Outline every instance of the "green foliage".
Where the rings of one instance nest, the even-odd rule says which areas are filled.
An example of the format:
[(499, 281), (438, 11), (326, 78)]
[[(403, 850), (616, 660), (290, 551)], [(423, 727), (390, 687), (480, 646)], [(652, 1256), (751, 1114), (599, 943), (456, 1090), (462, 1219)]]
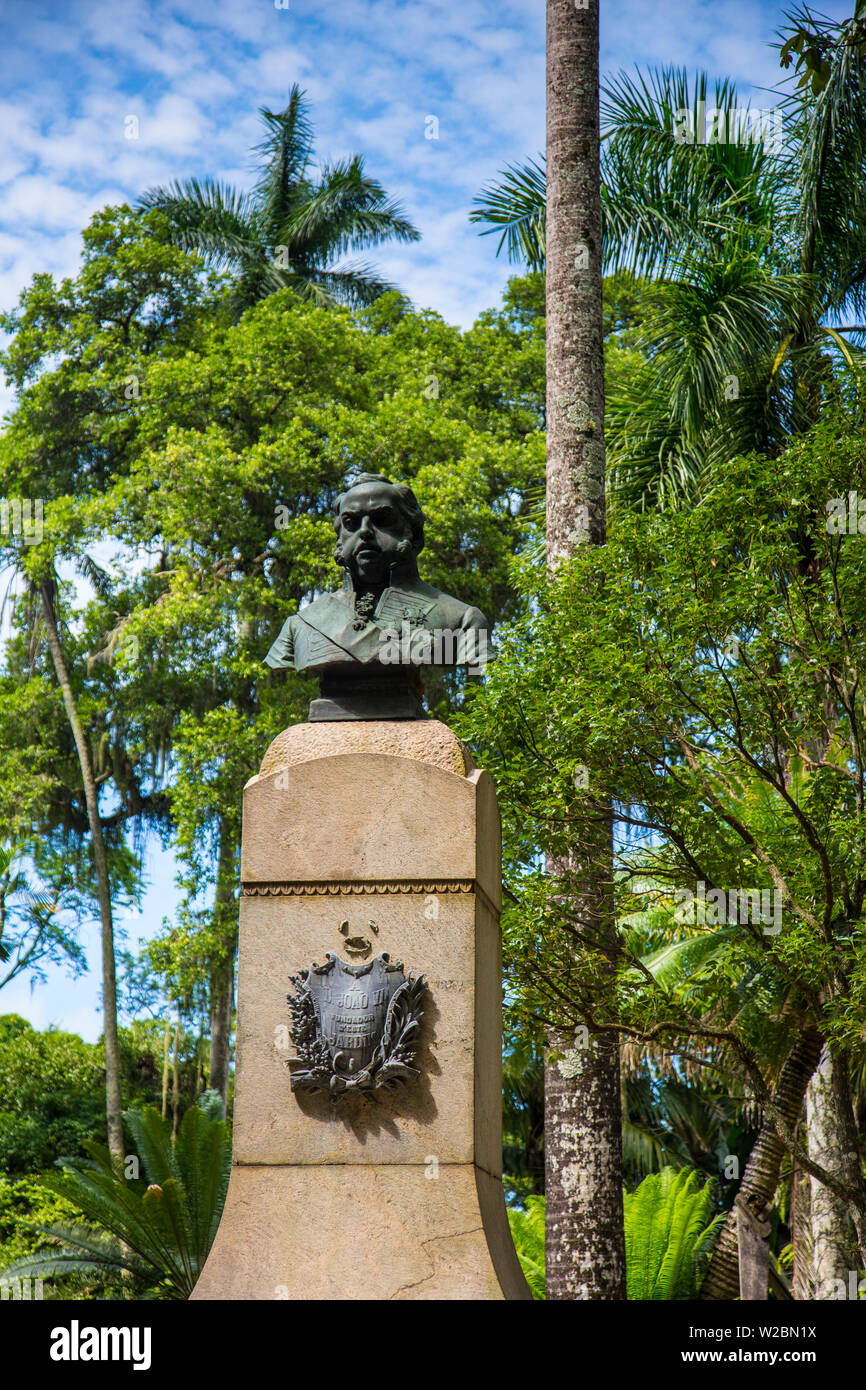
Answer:
[(30, 1174), (24, 1177), (10, 1177), (0, 1174), (0, 1271), (14, 1261), (37, 1252), (41, 1238), (33, 1226), (54, 1224), (74, 1217), (75, 1209), (68, 1201), (44, 1187), (41, 1174)]
[(56, 1223), (39, 1229), (54, 1245), (13, 1262), (4, 1272), (5, 1277), (63, 1278), (67, 1275), (130, 1272), (135, 1282), (135, 1292), (149, 1291), (156, 1297), (183, 1299), (190, 1296), (214, 1240), (225, 1200), (231, 1161), (231, 1144), (228, 1128), (223, 1121), (210, 1120), (200, 1108), (192, 1107), (183, 1118), (175, 1141), (171, 1137), (171, 1127), (154, 1108), (124, 1113), (145, 1176), (137, 1179), (116, 1173), (106, 1147), (91, 1143), (86, 1146), (92, 1162), (67, 1160), (62, 1174), (46, 1177), (42, 1184), (71, 1203), (100, 1232), (96, 1235), (87, 1227)]
[[(159, 552), (159, 563), (112, 600), (125, 613), (124, 640), (135, 644), (138, 660), (99, 672), (143, 757), (156, 729), (173, 750), (169, 802), (191, 896), (166, 948), (154, 947), (153, 964), (188, 992), (223, 948), (233, 924), (200, 917), (192, 898), (215, 884), (221, 837), (237, 846), (241, 790), (269, 738), (305, 712), (310, 682), (292, 673), (277, 678), (262, 669), (261, 658), (288, 613), (334, 580), (332, 508), (347, 471), (373, 465), (412, 483), (429, 517), (429, 542), (421, 561), (427, 579), (479, 606), (495, 621), (517, 602), (508, 567), (521, 538), (526, 495), (544, 471), (540, 433), (543, 344), (512, 327), (508, 316), (488, 315), (467, 335), (387, 298), (357, 316), (297, 303), (286, 291), (271, 296), (232, 327), (215, 326), (200, 358), (154, 364), (141, 399), (141, 429), (152, 445), (112, 493), (89, 509), (94, 532), (113, 526), (130, 546)], [(430, 698), (440, 709), (461, 698), (460, 682), (434, 684)], [(96, 644), (101, 605), (94, 605), (91, 629)]]
[[(150, 949), (144, 965), (185, 1018), (200, 1007), (215, 968), (233, 959), (237, 926), (234, 893), (242, 788), (271, 737), (305, 714), (311, 682), (292, 673), (274, 676), (261, 659), (288, 614), (334, 580), (332, 508), (347, 475), (373, 467), (412, 484), (431, 520), (421, 569), (430, 581), (481, 607), (494, 623), (517, 607), (509, 563), (531, 527), (531, 496), (543, 476), (543, 326), (538, 324), (538, 286), (517, 287), (501, 313), (489, 312), (466, 334), (388, 294), (356, 313), (301, 302), (290, 288), (269, 295), (234, 324), (220, 307), (195, 258), (167, 243), (166, 216), (155, 209), (136, 216), (124, 208), (103, 210), (86, 231), (82, 271), (61, 285), (41, 276), (5, 324), (12, 337), (2, 359), (21, 394), (9, 428), (0, 439), (0, 486), (6, 496), (37, 493), (45, 499), (45, 541), (8, 554), (33, 577), (65, 558), (79, 565), (94, 584), (93, 599), (82, 605), (71, 585), (58, 585), (57, 603), (72, 682), (101, 794), (115, 901), (140, 892), (139, 856), (147, 830), (173, 840), (181, 861), (185, 902)], [(10, 733), (0, 760), (0, 815), (27, 758), (42, 780), (28, 807), (24, 851), (50, 846), (49, 881), (67, 858), (78, 864), (81, 901), (93, 905), (93, 881), (78, 764), (39, 623), (39, 606), (29, 594), (16, 606), (0, 684), (0, 733)], [(440, 714), (466, 697), (463, 678), (431, 681), (430, 704)], [(94, 569), (88, 546), (115, 546), (119, 559)], [(224, 889), (217, 909), (211, 905), (220, 873)], [(118, 264), (132, 288), (117, 283)]]
[[(817, 426), (778, 457), (729, 460), (689, 511), (619, 518), (605, 546), (583, 549), (550, 580), (530, 566), (525, 579), (537, 610), (499, 635), (499, 659), (458, 725), (496, 780), (503, 816), (509, 906), (503, 919), (511, 1017), (534, 1029), (542, 1018), (558, 1029), (615, 1027), (669, 1057), (684, 1049), (692, 1066), (714, 1068), (713, 1077), (747, 1079), (754, 1099), (768, 1092), (799, 1028), (811, 1025), (858, 1064), (864, 1058), (864, 895), (866, 766), (861, 752), (866, 624), (866, 555), (859, 532), (828, 525), (851, 490), (866, 496), (863, 395), (852, 384)], [(615, 871), (607, 908), (620, 924), (621, 952), (613, 972), (581, 910), (580, 873), (542, 874), (538, 855), (593, 866), (600, 807), (613, 811)], [(716, 894), (712, 910), (679, 912), (685, 895), (703, 885)], [(753, 907), (757, 890), (779, 900), (764, 922)], [(752, 893), (747, 914), (732, 893)]]
[(700, 1182), (697, 1172), (687, 1169), (677, 1170), (667, 1167), (657, 1174), (648, 1175), (634, 1192), (624, 1195), (627, 1287), (629, 1300), (684, 1300), (696, 1298), (714, 1242), (724, 1217), (714, 1214), (711, 1184)]
[(101, 1046), (88, 1044), (75, 1034), (49, 1030), (41, 1033), (14, 1016), (6, 1016), (0, 1042), (0, 1172), (25, 1173), (47, 1168), (59, 1155), (81, 1153), (84, 1142), (104, 1133), (104, 1063)]
[[(864, 344), (864, 197), (860, 175), (866, 153), (866, 12), (859, 3), (854, 18), (835, 24), (802, 9), (787, 17), (779, 48), (782, 67), (803, 67), (798, 81), (781, 94), (767, 129), (760, 110), (753, 126), (733, 83), (670, 67), (616, 76), (602, 88), (602, 196), (604, 265), (608, 271), (652, 278), (652, 291), (625, 353), (618, 345), (608, 350), (606, 432), (609, 495), (615, 507), (674, 507), (697, 498), (705, 476), (741, 452), (779, 453), (794, 436), (814, 425), (838, 377), (853, 369)], [(473, 219), (500, 233), (499, 249), (537, 270), (543, 267), (545, 248), (545, 171), (542, 161), (509, 168), (477, 198)]]
[(541, 1045), (530, 1033), (509, 1038), (503, 1061), (503, 1179), (508, 1201), (524, 1202), (531, 1194), (543, 1192), (544, 1183), (544, 1120), (543, 1065)]
[[(34, 1173), (50, 1166), (58, 1158), (83, 1155), (88, 1141), (103, 1139), (105, 1132), (104, 1087), (104, 1055), (102, 1043), (88, 1044), (75, 1034), (49, 1029), (41, 1033), (16, 1015), (0, 1016), (0, 1171), (11, 1174)], [(161, 1096), (163, 1024), (156, 1021), (137, 1020), (119, 1031), (124, 1092), (138, 1106), (156, 1103)], [(195, 1102), (199, 1084), (198, 1055), (195, 1039), (186, 1034), (179, 1058), (182, 1110)]]
[[(165, 1023), (162, 1018), (134, 1019), (119, 1030), (119, 1035), (124, 1094), (135, 1109), (161, 1102)], [(196, 1102), (203, 1084), (202, 1071), (202, 1038), (182, 1025), (177, 1025), (172, 1031), (171, 1059), (173, 1068), (175, 1032), (179, 1032), (177, 1051), (179, 1090), (179, 1114)]]
[(534, 1299), (543, 1300), (545, 1296), (545, 1200), (543, 1194), (527, 1196), (523, 1209), (512, 1207), (508, 1209), (508, 1218), (512, 1237), (521, 1266)]
[[(624, 1171), (627, 1187), (636, 1186), (647, 1174), (667, 1168), (692, 1167), (714, 1179), (721, 1206), (728, 1208), (732, 1203), (756, 1133), (754, 1106), (745, 1096), (741, 1078), (734, 1072), (722, 1078), (712, 1071), (706, 1072), (693, 1065), (685, 1068), (675, 1059), (659, 1055), (651, 1061), (644, 1059), (639, 1067), (627, 1071), (624, 1080), (625, 1100), (623, 1122)], [(739, 1161), (734, 1171), (730, 1162), (732, 1157)]]
[(797, 88), (810, 87), (813, 97), (819, 97), (825, 93), (839, 59), (852, 55), (862, 58), (866, 49), (866, 11), (861, 0), (856, 0), (854, 16), (840, 23), (818, 20), (807, 8), (800, 8), (788, 17), (789, 24), (780, 47), (780, 65), (787, 70), (794, 62), (794, 72), (799, 74)]
[(476, 200), (469, 220), (485, 225), (481, 235), (489, 235), (497, 231), (501, 234), (496, 250), (498, 255), (505, 251), (510, 262), (523, 264), (536, 271), (544, 267), (546, 252), (546, 171), (543, 161), (529, 160), (523, 165), (510, 166), (500, 174), (498, 182), (487, 185)]
[(212, 1089), (207, 1089), (199, 1096), (197, 1104), (209, 1120), (218, 1120), (222, 1118), (222, 1098), (219, 1092)]
[[(56, 284), (49, 274), (36, 274), (14, 310), (0, 316), (0, 327), (10, 336), (0, 356), (0, 362), (20, 398), (2, 435), (4, 460), (14, 461), (19, 491), (7, 492), (7, 496), (51, 497), (74, 491), (84, 477), (89, 491), (106, 483), (119, 467), (123, 471), (135, 438), (135, 368), (159, 355), (182, 354), (195, 339), (198, 316), (212, 286), (201, 278), (201, 261), (166, 243), (167, 220), (158, 211), (140, 215), (123, 206), (101, 209), (83, 231), (82, 265), (78, 275)], [(51, 439), (50, 447), (41, 451), (38, 441)]]

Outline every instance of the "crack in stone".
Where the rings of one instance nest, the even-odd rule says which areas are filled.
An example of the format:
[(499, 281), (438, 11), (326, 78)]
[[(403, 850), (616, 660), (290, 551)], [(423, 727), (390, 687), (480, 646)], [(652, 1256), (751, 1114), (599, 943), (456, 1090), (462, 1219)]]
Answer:
[[(484, 1230), (483, 1226), (477, 1226), (465, 1231), (429, 1238), (421, 1243), (421, 1249), (438, 1242), (458, 1240), (470, 1235), (475, 1234)], [(436, 1273), (436, 1269), (430, 1256), (432, 1267), (429, 1274), (421, 1279), (399, 1287), (390, 1297), (390, 1302), (397, 1298), (400, 1294), (409, 1289), (419, 1287), (434, 1277)]]

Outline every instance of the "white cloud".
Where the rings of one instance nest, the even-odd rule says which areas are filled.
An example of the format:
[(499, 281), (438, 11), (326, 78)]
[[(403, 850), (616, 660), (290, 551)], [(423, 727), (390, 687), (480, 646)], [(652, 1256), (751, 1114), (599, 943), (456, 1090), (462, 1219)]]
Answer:
[(18, 220), (23, 229), (35, 226), (45, 230), (69, 231), (72, 227), (81, 227), (94, 209), (109, 198), (103, 198), (102, 190), (96, 195), (81, 192), (58, 183), (44, 173), (26, 175), (11, 181), (3, 191), (3, 203), (5, 215)]

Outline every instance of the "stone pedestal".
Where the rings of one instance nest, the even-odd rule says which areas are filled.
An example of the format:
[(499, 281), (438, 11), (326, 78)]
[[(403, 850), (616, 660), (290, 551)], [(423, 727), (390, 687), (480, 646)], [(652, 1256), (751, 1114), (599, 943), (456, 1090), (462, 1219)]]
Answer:
[[(298, 724), (277, 737), (245, 791), (238, 984), (237, 1060), (232, 1177), (222, 1223), (193, 1299), (493, 1299), (529, 1297), (508, 1230), (501, 1180), (500, 837), (495, 795), (489, 775), (474, 768), (461, 744), (445, 725), (429, 721)], [(421, 1078), (398, 1090), (355, 1093), (334, 1104), (328, 1095), (291, 1092), (288, 977), (333, 953), (347, 959), (346, 937), (367, 939), (372, 955), (384, 951), (429, 982), (417, 1055)]]

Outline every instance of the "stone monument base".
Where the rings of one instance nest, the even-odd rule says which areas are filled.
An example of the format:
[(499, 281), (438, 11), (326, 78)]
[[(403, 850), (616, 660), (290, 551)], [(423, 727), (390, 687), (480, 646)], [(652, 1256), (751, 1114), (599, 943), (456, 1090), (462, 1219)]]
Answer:
[(526, 1290), (508, 1230), (501, 1183), (467, 1164), (433, 1165), (245, 1165), (235, 1168), (218, 1240), (192, 1297), (196, 1299), (375, 1300), (493, 1300), (526, 1298)]
[[(237, 1056), (232, 1174), (223, 1218), (193, 1300), (526, 1299), (530, 1296), (510, 1237), (501, 1179), (501, 1079), (500, 858), (498, 813), (492, 784), (445, 725), (429, 720), (305, 723), (280, 734), (245, 790), (238, 982)], [(291, 977), (344, 954), (356, 965), (382, 957), (427, 982), (412, 1079), (392, 1088), (353, 1090), (336, 1098), (327, 1092), (292, 1089), (295, 1040), (289, 1037)]]

